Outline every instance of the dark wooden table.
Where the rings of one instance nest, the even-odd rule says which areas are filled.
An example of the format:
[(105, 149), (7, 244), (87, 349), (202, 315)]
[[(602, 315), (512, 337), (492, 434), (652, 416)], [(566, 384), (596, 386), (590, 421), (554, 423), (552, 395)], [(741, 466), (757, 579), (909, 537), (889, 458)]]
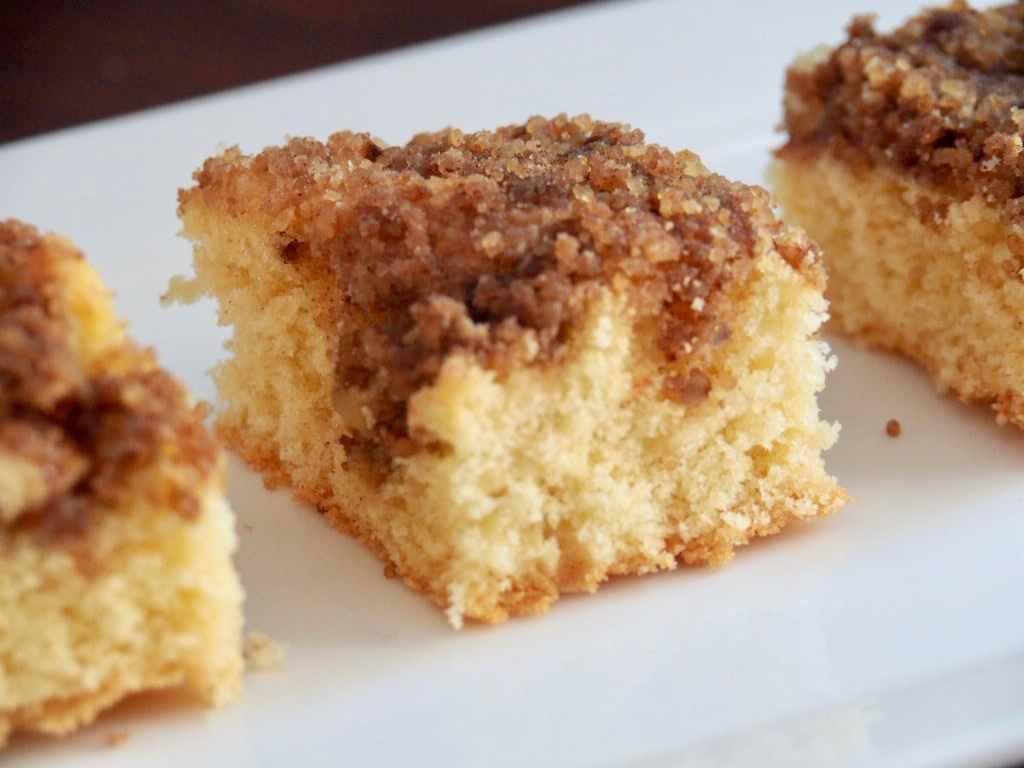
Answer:
[(0, 14), (3, 41), (0, 56), (0, 142), (162, 104), (576, 4), (584, 0), (326, 0), (186, 0), (155, 2), (141, 0), (17, 0)]

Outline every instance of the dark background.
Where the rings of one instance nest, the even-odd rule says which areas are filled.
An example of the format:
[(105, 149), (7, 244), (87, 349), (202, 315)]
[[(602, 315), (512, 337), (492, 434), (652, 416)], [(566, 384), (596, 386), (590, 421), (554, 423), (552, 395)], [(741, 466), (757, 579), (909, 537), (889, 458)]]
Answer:
[(177, 2), (147, 2), (143, 0), (19, 0), (0, 12), (0, 143), (10, 140), (191, 97), (580, 3), (584, 0), (286, 0), (181, 0)]

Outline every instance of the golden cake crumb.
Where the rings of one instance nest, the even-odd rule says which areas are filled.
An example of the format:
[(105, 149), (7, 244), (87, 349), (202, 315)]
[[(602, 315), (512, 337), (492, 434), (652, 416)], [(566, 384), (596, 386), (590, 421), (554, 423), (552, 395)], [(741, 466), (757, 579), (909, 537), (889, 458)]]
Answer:
[(891, 419), (886, 424), (886, 434), (891, 437), (900, 437), (902, 430), (902, 426), (899, 420)]

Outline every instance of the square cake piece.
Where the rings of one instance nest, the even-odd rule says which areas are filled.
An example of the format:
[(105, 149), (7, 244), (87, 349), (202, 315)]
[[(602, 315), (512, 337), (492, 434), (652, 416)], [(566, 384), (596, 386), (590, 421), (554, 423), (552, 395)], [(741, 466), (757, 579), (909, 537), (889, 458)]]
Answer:
[(834, 328), (863, 341), (907, 354), (932, 372), (939, 387), (955, 391), (962, 399), (991, 402), (1000, 421), (1024, 426), (1024, 114), (1024, 4), (1018, 3), (981, 12), (956, 2), (950, 7), (927, 10), (890, 34), (879, 34), (868, 17), (853, 20), (847, 40), (833, 50), (820, 49), (799, 59), (788, 72), (785, 100), (786, 144), (779, 150), (773, 178), (786, 218), (804, 227), (822, 247), (829, 276), (828, 295)]
[(774, 218), (767, 193), (708, 173), (695, 155), (645, 144), (643, 134), (623, 126), (564, 116), (470, 135), (453, 129), (418, 136), (404, 147), (384, 147), (365, 134), (337, 133), (325, 143), (301, 138), (251, 157), (235, 149), (208, 160), (179, 199), (185, 234), (195, 242), (196, 281), (172, 286), (179, 298), (206, 293), (218, 298), (222, 322), (234, 327), (230, 357), (215, 373), (221, 402), (216, 430), (273, 483), (290, 483), (296, 495), (317, 505), (334, 525), (360, 538), (386, 561), (388, 569), (444, 607), (456, 627), (466, 618), (490, 622), (544, 611), (565, 591), (592, 591), (610, 575), (648, 573), (684, 562), (723, 564), (737, 546), (795, 520), (831, 514), (847, 497), (823, 468), (821, 453), (834, 442), (837, 427), (820, 421), (815, 396), (833, 362), (817, 331), (826, 311), (818, 253), (804, 235)]
[(224, 499), (224, 458), (182, 385), (157, 366), (153, 354), (134, 345), (116, 318), (110, 296), (97, 274), (69, 242), (14, 221), (0, 222), (0, 747), (13, 730), (63, 734), (93, 719), (100, 711), (135, 691), (186, 684), (207, 703), (218, 706), (236, 697), (241, 669), (241, 590), (231, 559), (235, 547), (234, 518)]

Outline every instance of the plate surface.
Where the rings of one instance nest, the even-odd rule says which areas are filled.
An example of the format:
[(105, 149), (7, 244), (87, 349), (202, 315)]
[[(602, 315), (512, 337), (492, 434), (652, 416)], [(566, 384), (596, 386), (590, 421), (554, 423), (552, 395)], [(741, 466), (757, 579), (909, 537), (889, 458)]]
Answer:
[[(241, 520), (239, 563), (248, 593), (247, 622), (288, 646), (285, 672), (251, 673), (240, 705), (212, 717), (170, 694), (140, 696), (68, 740), (17, 737), (4, 762), (24, 766), (486, 765), (491, 766), (903, 766), (996, 765), (1024, 756), (1024, 433), (997, 427), (990, 412), (937, 394), (924, 373), (900, 359), (833, 342), (840, 364), (820, 402), (844, 428), (827, 464), (858, 500), (830, 521), (800, 526), (743, 550), (723, 571), (694, 569), (610, 583), (595, 596), (569, 597), (545, 617), (455, 633), (427, 601), (384, 576), (381, 563), (282, 492), (269, 492), (237, 461), (232, 462), (231, 498)], [(214, 397), (207, 371), (223, 353), (210, 304), (162, 309), (157, 302), (172, 275), (190, 271), (190, 247), (177, 236), (176, 193), (206, 157), (235, 142), (250, 152), (294, 134), (323, 137), (340, 128), (367, 130), (394, 143), (449, 124), (468, 130), (521, 121), (533, 113), (582, 112), (643, 127), (652, 141), (699, 152), (711, 169), (748, 181), (760, 182), (776, 135), (783, 69), (798, 51), (839, 39), (848, 18), (880, 0), (690, 3), (650, 0), (595, 5), (0, 147), (0, 211), (74, 238), (117, 292), (119, 312), (132, 320), (134, 333), (203, 397)], [(914, 12), (916, 2), (888, 2), (881, 23), (886, 27)], [(884, 435), (890, 417), (904, 424), (899, 440)], [(104, 746), (107, 735), (130, 734), (116, 747)]]

